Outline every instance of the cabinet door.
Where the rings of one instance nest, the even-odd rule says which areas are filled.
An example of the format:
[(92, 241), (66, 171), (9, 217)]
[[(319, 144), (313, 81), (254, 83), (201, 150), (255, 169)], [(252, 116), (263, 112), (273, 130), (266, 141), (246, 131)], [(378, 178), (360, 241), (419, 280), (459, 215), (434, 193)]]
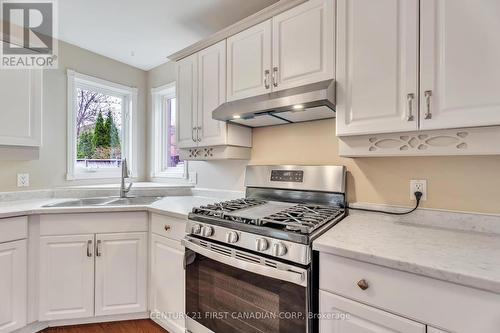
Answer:
[(419, 333), (426, 333), (426, 326), (422, 324), (400, 317), (360, 303), (320, 290), (320, 312), (321, 316), (319, 333)]
[(273, 18), (273, 90), (276, 91), (334, 78), (334, 10), (335, 0), (310, 0), (303, 4), (293, 8)]
[(27, 321), (27, 240), (18, 241), (0, 244), (0, 333), (5, 333), (13, 331), (26, 325)]
[(96, 316), (122, 314), (138, 312), (142, 312), (147, 311), (147, 233), (124, 233), (122, 234), (97, 234), (96, 240), (95, 312)]
[(0, 111), (0, 145), (19, 146), (41, 146), (42, 120), (42, 70), (0, 70), (0, 100), (2, 104)]
[(167, 238), (159, 236), (153, 234), (151, 246), (151, 294), (150, 294), (152, 318), (170, 331), (177, 332), (184, 332), (185, 328), (185, 322), (183, 317), (178, 315), (185, 312), (185, 271), (183, 266), (184, 256), (184, 247), (177, 241), (171, 240)]
[(426, 0), (421, 3), (421, 129), (436, 129), (496, 125), (500, 124), (500, 40), (497, 35), (500, 30), (500, 0), (484, 0), (479, 3), (473, 0)]
[(86, 235), (56, 236), (40, 237), (40, 250), (39, 321), (92, 317), (94, 314), (94, 261), (93, 252), (94, 234)]
[(263, 94), (271, 91), (271, 81), (270, 77), (272, 54), (271, 56), (272, 43), (271, 38), (272, 20), (270, 19), (239, 33), (227, 39), (227, 100), (230, 101)]
[(418, 0), (338, 0), (337, 11), (337, 64), (336, 68), (337, 82), (337, 135), (369, 134), (416, 130), (418, 126), (417, 97), (418, 49)]
[(197, 119), (197, 112), (198, 76), (197, 71), (198, 67), (197, 62), (197, 54), (194, 54), (177, 62), (177, 122), (177, 144), (179, 148), (197, 147), (196, 135)]
[(226, 101), (226, 41), (224, 40), (198, 53), (198, 119), (200, 146), (207, 146), (222, 145), (226, 143), (226, 123), (212, 119), (212, 111)]

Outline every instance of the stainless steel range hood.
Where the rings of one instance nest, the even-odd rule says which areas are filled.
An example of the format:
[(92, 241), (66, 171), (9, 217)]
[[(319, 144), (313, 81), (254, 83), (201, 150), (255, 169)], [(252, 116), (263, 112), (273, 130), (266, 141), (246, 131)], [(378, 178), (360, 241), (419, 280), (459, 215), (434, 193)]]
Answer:
[(212, 115), (213, 119), (235, 123), (251, 127), (260, 127), (315, 120), (331, 118), (335, 117), (335, 80), (326, 80), (315, 83), (258, 96), (248, 98), (224, 103), (214, 110)]

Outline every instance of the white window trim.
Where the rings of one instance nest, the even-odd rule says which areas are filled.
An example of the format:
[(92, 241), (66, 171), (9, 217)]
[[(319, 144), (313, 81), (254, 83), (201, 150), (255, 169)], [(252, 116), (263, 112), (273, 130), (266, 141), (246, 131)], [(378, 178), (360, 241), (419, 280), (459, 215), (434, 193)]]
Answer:
[(120, 170), (93, 169), (83, 169), (75, 167), (75, 163), (77, 147), (75, 126), (76, 128), (76, 123), (75, 110), (77, 106), (76, 84), (83, 85), (87, 84), (94, 88), (98, 88), (100, 92), (123, 96), (125, 101), (124, 116), (125, 120), (122, 125), (124, 135), (122, 156), (127, 159), (130, 172), (132, 177), (137, 177), (137, 167), (138, 163), (137, 158), (137, 101), (138, 89), (134, 87), (130, 87), (76, 72), (68, 68), (67, 73), (67, 153), (67, 180), (94, 179), (103, 179), (120, 178), (121, 174)]
[(166, 114), (165, 109), (166, 106), (165, 99), (176, 98), (176, 82), (171, 82), (171, 83), (151, 89), (153, 114), (152, 123), (152, 135), (151, 139), (152, 147), (152, 153), (151, 164), (152, 168), (151, 173), (151, 178), (168, 178), (187, 179), (188, 177), (187, 161), (184, 161), (184, 168), (171, 168), (165, 167), (167, 157), (166, 153), (167, 151), (166, 146), (168, 131), (164, 129), (164, 124), (166, 124), (165, 115)]

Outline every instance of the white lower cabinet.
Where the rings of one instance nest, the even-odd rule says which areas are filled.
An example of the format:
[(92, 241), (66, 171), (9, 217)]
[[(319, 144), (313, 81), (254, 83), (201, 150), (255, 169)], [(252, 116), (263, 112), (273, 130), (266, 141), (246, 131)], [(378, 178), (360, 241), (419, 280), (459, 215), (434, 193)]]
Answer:
[(95, 289), (95, 316), (108, 315), (114, 315), (147, 311), (147, 233), (138, 233), (102, 234), (96, 234)]
[(179, 241), (160, 236), (153, 234), (151, 240), (151, 307), (151, 317), (157, 322), (173, 333), (180, 333), (185, 331), (185, 321), (182, 315), (185, 311), (185, 279), (183, 263), (184, 259), (184, 248)]
[(426, 326), (422, 324), (380, 310), (327, 292), (320, 290), (319, 298), (320, 300), (320, 312), (322, 316), (320, 323), (320, 333), (426, 333)]
[(39, 305), (39, 321), (93, 317), (94, 313), (94, 234), (86, 234), (84, 235), (44, 236), (40, 238)]
[(27, 321), (27, 240), (21, 240), (0, 244), (0, 333), (4, 333), (11, 332), (25, 326)]
[(147, 311), (147, 232), (131, 232), (129, 233), (113, 233), (74, 235), (44, 236), (40, 238), (40, 272), (39, 295), (39, 321), (46, 321), (66, 319), (87, 318), (95, 316), (137, 313)]

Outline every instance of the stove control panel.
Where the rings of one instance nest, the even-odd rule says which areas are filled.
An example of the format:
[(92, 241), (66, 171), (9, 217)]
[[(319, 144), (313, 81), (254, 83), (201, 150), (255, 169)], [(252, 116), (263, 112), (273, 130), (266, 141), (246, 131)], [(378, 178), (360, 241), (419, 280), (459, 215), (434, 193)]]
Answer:
[(306, 265), (311, 262), (312, 249), (309, 245), (268, 237), (247, 232), (191, 220), (188, 220), (186, 227), (187, 234), (196, 236), (209, 242), (214, 241), (231, 245), (237, 248), (257, 252), (265, 255)]
[(272, 170), (271, 173), (271, 181), (290, 182), (297, 182), (302, 183), (304, 179), (304, 171), (300, 170)]

